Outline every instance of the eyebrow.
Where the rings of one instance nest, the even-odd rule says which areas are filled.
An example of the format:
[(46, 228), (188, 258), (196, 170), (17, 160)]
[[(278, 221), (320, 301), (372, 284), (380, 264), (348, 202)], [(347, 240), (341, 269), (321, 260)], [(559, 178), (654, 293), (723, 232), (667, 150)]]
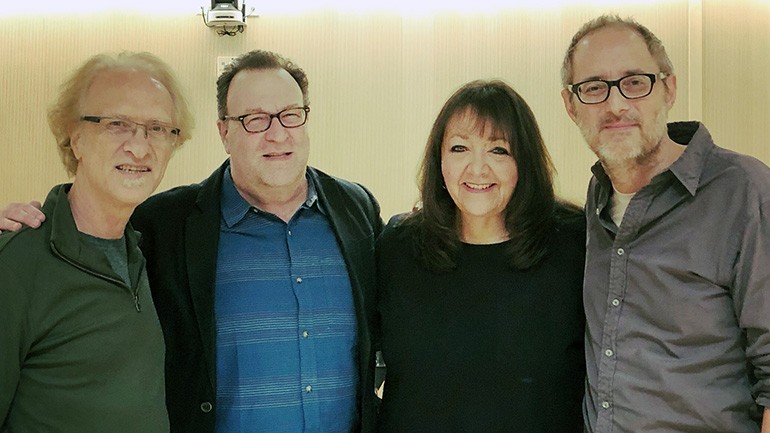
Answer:
[[(139, 119), (142, 121), (138, 123), (146, 123), (151, 124), (149, 123), (155, 122), (166, 125), (171, 125), (175, 122), (171, 119), (165, 120), (155, 117), (148, 117), (150, 118)], [(98, 117), (132, 121), (137, 122), (134, 117), (121, 114), (109, 114), (111, 115), (98, 116)]]
[[(630, 75), (646, 73), (644, 69), (638, 68), (636, 69), (626, 70), (618, 77), (614, 79), (617, 79)], [(574, 82), (577, 83), (588, 81), (599, 80), (605, 80), (612, 81), (601, 75), (594, 75)]]
[[(482, 136), (483, 139), (487, 140), (491, 143), (501, 142), (506, 143), (510, 146), (510, 144), (506, 138), (502, 136), (491, 136), (487, 138)], [(467, 140), (471, 137), (469, 135), (461, 133), (454, 133), (454, 134), (447, 136), (446, 139), (458, 138)]]
[(268, 114), (272, 114), (292, 108), (300, 108), (305, 105), (299, 104), (294, 103), (292, 104), (286, 105), (274, 112), (268, 111), (262, 108), (248, 108), (243, 111), (243, 113), (250, 114), (256, 114), (261, 113)]

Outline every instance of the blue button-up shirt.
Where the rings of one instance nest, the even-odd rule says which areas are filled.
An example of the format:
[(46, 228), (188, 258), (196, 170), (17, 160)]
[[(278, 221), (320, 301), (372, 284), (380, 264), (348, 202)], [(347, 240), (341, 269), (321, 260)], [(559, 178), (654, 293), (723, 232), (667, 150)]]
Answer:
[(216, 277), (215, 312), (216, 321), (217, 391), (216, 433), (251, 432), (350, 432), (358, 422), (357, 405), (358, 378), (357, 367), (357, 329), (352, 290), (346, 266), (330, 222), (319, 207), (315, 184), (308, 178), (308, 198), (287, 224), (275, 215), (255, 209), (237, 192), (228, 167), (224, 175), (221, 207), (222, 215)]

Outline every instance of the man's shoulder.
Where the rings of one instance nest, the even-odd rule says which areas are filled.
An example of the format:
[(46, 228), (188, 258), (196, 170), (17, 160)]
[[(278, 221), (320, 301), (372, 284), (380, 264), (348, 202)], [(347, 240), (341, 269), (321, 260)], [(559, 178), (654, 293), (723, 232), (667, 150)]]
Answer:
[(39, 228), (32, 228), (25, 225), (19, 230), (11, 232), (3, 232), (0, 236), (0, 262), (6, 263), (12, 257), (17, 257), (21, 254), (36, 250), (41, 246), (48, 247), (51, 231), (51, 226), (55, 218), (53, 215), (57, 200), (55, 196), (55, 187), (49, 195), (43, 205), (42, 210), (46, 218)]
[[(41, 239), (45, 235), (40, 231), (45, 229), (43, 228), (35, 229), (25, 226), (21, 229), (13, 232), (4, 232), (0, 237), (0, 256), (13, 255), (31, 247), (37, 240)], [(5, 256), (2, 260), (5, 261)]]
[(730, 166), (737, 167), (751, 175), (764, 180), (770, 179), (770, 169), (765, 163), (753, 156), (741, 153), (715, 145), (713, 155), (716, 161), (718, 161), (724, 166), (728, 167)]
[(313, 167), (308, 167), (308, 172), (316, 187), (321, 206), (326, 208), (330, 215), (340, 223), (348, 222), (360, 226), (365, 222), (366, 230), (372, 231), (376, 237), (382, 229), (382, 221), (380, 215), (380, 207), (378, 202), (371, 192), (361, 184), (330, 175)]
[(183, 186), (179, 186), (156, 194), (150, 197), (136, 209), (138, 213), (148, 209), (154, 210), (168, 208), (173, 209), (186, 204), (190, 204), (195, 202), (202, 187), (202, 183), (197, 183)]
[(140, 232), (145, 240), (154, 233), (158, 235), (167, 234), (170, 228), (179, 226), (181, 222), (196, 209), (196, 202), (202, 184), (190, 184), (192, 185), (181, 186), (159, 193), (149, 198), (136, 208), (131, 218), (132, 227)]
[(332, 188), (337, 188), (342, 192), (349, 195), (354, 198), (358, 198), (370, 200), (373, 196), (369, 190), (361, 184), (328, 174), (314, 167), (307, 167), (313, 177), (317, 178), (318, 186), (325, 190)]
[[(373, 218), (379, 219), (380, 208), (378, 202), (374, 196), (366, 187), (361, 184), (330, 175), (322, 171), (312, 167), (308, 167), (310, 174), (315, 180), (319, 195), (329, 202), (329, 206), (351, 206), (359, 209), (368, 214)], [(381, 226), (381, 221), (377, 224)]]
[[(38, 228), (24, 227), (16, 232), (4, 232), (0, 237), (0, 269), (11, 270), (16, 273), (29, 271), (40, 260), (42, 251), (50, 251), (49, 241), (50, 237), (50, 217)], [(0, 270), (0, 275), (4, 272)]]
[(228, 163), (226, 162), (212, 173), (209, 177), (197, 183), (175, 187), (163, 192), (158, 193), (150, 197), (143, 203), (138, 206), (135, 212), (135, 217), (141, 217), (161, 211), (177, 212), (184, 211), (195, 204), (203, 189), (217, 191), (221, 180), (222, 173)]
[(728, 183), (731, 187), (729, 191), (744, 189), (747, 194), (756, 194), (765, 201), (770, 200), (770, 169), (766, 164), (755, 157), (717, 146), (715, 146), (701, 179), (702, 184), (707, 184), (711, 182)]

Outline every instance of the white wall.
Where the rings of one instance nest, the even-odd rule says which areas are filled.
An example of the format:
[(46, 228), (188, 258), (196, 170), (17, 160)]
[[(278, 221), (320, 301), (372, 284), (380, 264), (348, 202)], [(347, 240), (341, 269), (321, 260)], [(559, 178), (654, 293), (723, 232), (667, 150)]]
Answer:
[(341, 12), (341, 7), (292, 11), (265, 11), (250, 20), (244, 34), (224, 38), (204, 26), (196, 10), (210, 2), (190, 2), (189, 8), (174, 6), (175, 12), (152, 12), (152, 3), (130, 11), (108, 10), (93, 13), (44, 11), (32, 17), (0, 11), (0, 92), (4, 103), (0, 105), (0, 203), (42, 199), (53, 184), (67, 181), (44, 116), (64, 76), (89, 56), (100, 51), (143, 50), (154, 52), (172, 65), (185, 85), (197, 123), (192, 139), (173, 159), (160, 190), (203, 179), (226, 158), (216, 132), (215, 80), (217, 56), (234, 56), (257, 47), (280, 52), (304, 67), (310, 77), (311, 116), (311, 163), (327, 172), (366, 184), (380, 200), (384, 217), (410, 209), (417, 196), (415, 181), (417, 166), (430, 126), (442, 103), (459, 85), (477, 78), (502, 78), (514, 86), (528, 101), (536, 115), (559, 172), (557, 187), (562, 195), (582, 204), (593, 158), (577, 130), (565, 114), (560, 95), (559, 71), (563, 53), (573, 33), (587, 20), (606, 11), (633, 16), (662, 38), (678, 74), (679, 94), (671, 119), (703, 119), (719, 144), (770, 161), (764, 126), (770, 123), (770, 87), (767, 79), (770, 63), (770, 4), (766, 1), (734, 0), (627, 2), (618, 7), (589, 1), (578, 5), (545, 0), (534, 6), (501, 6), (502, 2), (475, 0), (475, 9), (462, 11), (409, 10), (406, 2), (394, 2), (401, 10)]

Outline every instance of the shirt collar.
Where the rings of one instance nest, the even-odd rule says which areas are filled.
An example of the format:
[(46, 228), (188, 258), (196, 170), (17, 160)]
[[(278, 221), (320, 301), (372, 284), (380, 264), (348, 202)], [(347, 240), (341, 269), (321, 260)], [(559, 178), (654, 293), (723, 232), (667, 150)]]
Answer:
[[(227, 226), (231, 227), (241, 221), (247, 213), (253, 209), (258, 210), (246, 201), (240, 194), (234, 184), (231, 173), (231, 167), (228, 165), (223, 174), (221, 201), (221, 210), (223, 218)], [(307, 198), (301, 208), (309, 208), (318, 203), (318, 199), (317, 188), (312, 178), (306, 170), (305, 176), (308, 182)], [(319, 210), (322, 208), (317, 206)]]
[[(698, 189), (700, 178), (705, 166), (708, 156), (714, 148), (714, 144), (708, 131), (702, 123), (692, 121), (690, 122), (673, 122), (668, 124), (669, 137), (677, 143), (687, 146), (684, 152), (667, 170), (653, 178), (652, 183), (656, 183), (670, 172), (686, 189), (693, 197)], [(596, 162), (591, 169), (598, 182), (606, 188), (611, 188), (611, 182), (600, 162)]]
[(705, 126), (699, 122), (673, 122), (668, 125), (669, 135), (674, 142), (687, 146), (684, 153), (673, 163), (669, 169), (672, 173), (687, 190), (690, 194), (694, 196), (698, 188), (700, 179), (706, 165), (708, 158), (715, 146), (711, 137)]

